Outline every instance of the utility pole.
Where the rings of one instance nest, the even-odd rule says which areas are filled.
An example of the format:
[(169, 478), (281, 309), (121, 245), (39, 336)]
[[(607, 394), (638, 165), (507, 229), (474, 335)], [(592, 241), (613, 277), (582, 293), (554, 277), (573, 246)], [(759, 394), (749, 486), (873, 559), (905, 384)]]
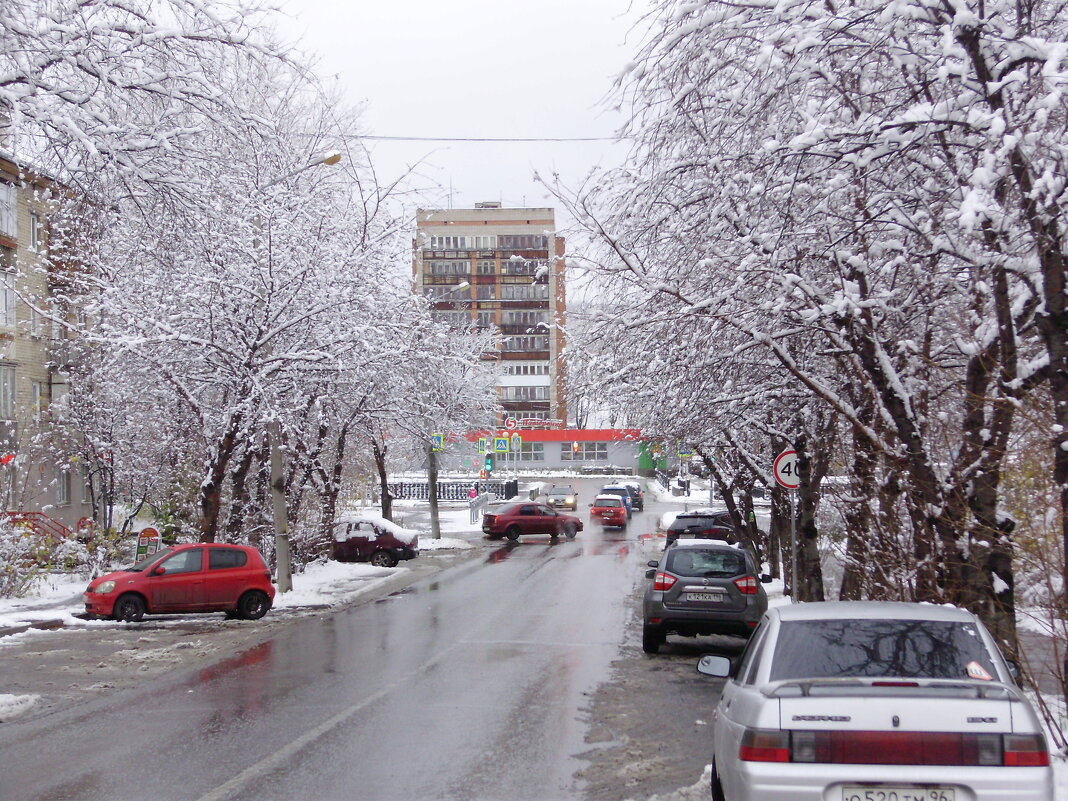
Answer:
[(275, 523), (275, 541), (278, 591), (283, 593), (292, 590), (292, 579), (288, 527), (288, 518), (286, 506), (285, 479), (282, 463), (280, 436), (280, 426), (277, 419), (272, 419), (268, 425), (268, 433), (270, 444), (270, 481), (273, 515)]
[(434, 539), (440, 539), (441, 535), (437, 487), (438, 471), (436, 453), (432, 439), (427, 445), (428, 483), (428, 492), (430, 507), (431, 532)]

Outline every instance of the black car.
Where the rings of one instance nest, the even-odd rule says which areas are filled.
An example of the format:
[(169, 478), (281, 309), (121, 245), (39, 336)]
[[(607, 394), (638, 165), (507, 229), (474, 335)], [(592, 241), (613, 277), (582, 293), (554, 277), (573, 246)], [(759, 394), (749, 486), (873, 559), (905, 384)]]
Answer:
[(684, 512), (677, 516), (667, 529), (665, 547), (669, 546), (681, 538), (689, 539), (693, 538), (723, 540), (733, 543), (739, 539), (738, 533), (733, 523), (730, 513), (725, 511), (719, 512), (706, 511), (702, 512)]

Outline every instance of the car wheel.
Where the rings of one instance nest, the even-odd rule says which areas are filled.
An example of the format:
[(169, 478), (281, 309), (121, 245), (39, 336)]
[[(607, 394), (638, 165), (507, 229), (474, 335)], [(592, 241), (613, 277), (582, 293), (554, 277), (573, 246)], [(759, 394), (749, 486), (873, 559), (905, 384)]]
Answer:
[(146, 610), (145, 604), (141, 597), (132, 593), (120, 596), (114, 604), (112, 616), (116, 621), (125, 622), (141, 622)]
[(270, 600), (265, 592), (257, 590), (250, 590), (242, 595), (238, 602), (237, 609), (237, 615), (241, 618), (247, 620), (255, 620), (261, 618), (266, 614), (270, 607)]
[(370, 560), (371, 564), (377, 567), (394, 567), (398, 562), (397, 558), (389, 552), (384, 550), (379, 550), (374, 552)]
[(577, 530), (574, 524), (567, 524), (564, 529), (564, 533), (567, 539), (574, 539), (577, 534)]
[(665, 636), (658, 628), (650, 626), (643, 626), (642, 647), (644, 652), (650, 654), (657, 654), (661, 645), (663, 645), (665, 640)]
[(711, 768), (711, 794), (713, 801), (726, 801), (714, 759)]
[(517, 541), (521, 534), (521, 530), (519, 526), (513, 525), (508, 528), (505, 533), (506, 538), (512, 541)]

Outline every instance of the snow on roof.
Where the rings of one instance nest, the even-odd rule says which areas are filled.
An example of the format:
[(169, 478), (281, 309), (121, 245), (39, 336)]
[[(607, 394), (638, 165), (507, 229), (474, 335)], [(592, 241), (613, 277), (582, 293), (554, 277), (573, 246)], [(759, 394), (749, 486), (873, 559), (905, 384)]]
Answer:
[(698, 546), (698, 547), (717, 546), (741, 549), (744, 547), (739, 543), (732, 543), (725, 540), (716, 539), (692, 538), (682, 538), (677, 540), (672, 547), (674, 548)]
[(594, 501), (595, 505), (597, 501), (604, 500), (610, 500), (616, 503), (621, 503), (622, 501), (618, 495), (610, 494), (600, 494), (595, 497)]
[(830, 601), (796, 604), (776, 608), (781, 620), (862, 619), (910, 619), (961, 622), (971, 622), (976, 619), (970, 612), (953, 606), (889, 601)]

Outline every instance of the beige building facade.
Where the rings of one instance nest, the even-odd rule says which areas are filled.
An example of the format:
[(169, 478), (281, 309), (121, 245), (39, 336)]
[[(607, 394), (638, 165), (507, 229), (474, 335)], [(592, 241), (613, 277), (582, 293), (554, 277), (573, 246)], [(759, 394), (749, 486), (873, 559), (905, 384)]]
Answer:
[(566, 317), (564, 238), (557, 236), (553, 208), (505, 208), (499, 203), (480, 203), (473, 208), (418, 210), (413, 268), (416, 291), (430, 300), (435, 318), (462, 327), (469, 325), (497, 333), (495, 349), (483, 357), (499, 360), (498, 399), (504, 412), (499, 424), (513, 423), (518, 427), (566, 425), (565, 370), (562, 357), (566, 341), (563, 327)]
[(47, 261), (49, 212), (61, 187), (0, 151), (0, 499), (8, 513), (48, 516), (69, 529), (76, 529), (80, 520), (93, 516), (87, 483), (78, 465), (58, 457), (52, 436), (55, 430), (52, 406), (66, 392), (66, 378), (61, 368), (65, 330), (52, 322), (53, 288), (58, 277)]

